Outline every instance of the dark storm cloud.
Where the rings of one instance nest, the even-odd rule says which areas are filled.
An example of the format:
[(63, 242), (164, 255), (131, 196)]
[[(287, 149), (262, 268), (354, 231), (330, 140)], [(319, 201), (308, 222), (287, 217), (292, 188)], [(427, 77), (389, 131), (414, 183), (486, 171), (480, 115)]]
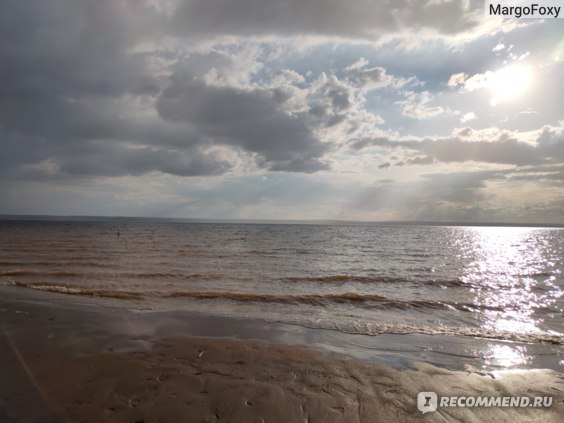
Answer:
[(159, 171), (180, 176), (187, 176), (221, 174), (228, 170), (231, 166), (229, 162), (223, 160), (212, 153), (206, 153), (197, 148), (182, 150), (146, 147), (138, 148), (102, 143), (89, 146), (89, 151), (82, 151), (86, 153), (79, 157), (64, 158), (59, 161), (60, 171), (67, 174), (90, 176), (111, 176), (138, 175), (154, 171)]
[(466, 0), (460, 0), (429, 2), (404, 0), (307, 0), (268, 1), (261, 0), (183, 0), (175, 11), (173, 21), (177, 32), (192, 35), (210, 36), (211, 32), (216, 35), (256, 36), (267, 35), (293, 36), (307, 34), (356, 38), (373, 38), (385, 32), (400, 31), (407, 27), (414, 29), (423, 28), (431, 28), (440, 33), (454, 33), (469, 29), (476, 24), (472, 15), (468, 13)]
[[(32, 0), (28, 1), (3, 1), (0, 16), (0, 133), (0, 173), (21, 176), (30, 173), (13, 171), (19, 166), (36, 164), (47, 161), (55, 164), (63, 174), (111, 176), (156, 171), (185, 176), (224, 173), (233, 166), (223, 156), (206, 152), (212, 145), (226, 145), (250, 155), (258, 165), (274, 170), (311, 173), (328, 167), (320, 158), (329, 148), (314, 136), (312, 128), (304, 118), (291, 117), (277, 109), (289, 96), (281, 90), (260, 90), (248, 91), (190, 83), (178, 76), (167, 89), (168, 79), (155, 75), (148, 65), (155, 56), (135, 52), (135, 47), (146, 41), (152, 41), (165, 31), (166, 18), (145, 1), (109, 0)], [(158, 97), (158, 112), (147, 115), (146, 110)], [(149, 104), (142, 115), (137, 114), (138, 101)], [(212, 59), (197, 73), (202, 74), (214, 63)], [(199, 64), (192, 62), (193, 68), (198, 69)]]
[[(131, 48), (145, 37), (153, 35), (152, 29), (158, 21), (158, 16), (144, 2), (54, 0), (50, 1), (3, 1), (0, 16), (0, 143), (3, 152), (0, 164), (4, 169), (22, 164), (31, 164), (50, 159), (65, 173), (101, 175), (134, 174), (154, 170), (183, 175), (216, 173), (225, 169), (225, 161), (213, 162), (213, 156), (192, 148), (189, 141), (186, 150), (172, 155), (169, 149), (149, 145), (163, 141), (172, 143), (190, 139), (189, 135), (155, 121), (149, 122), (128, 117), (127, 103), (121, 100), (124, 95), (149, 96), (157, 94), (160, 90), (159, 83), (147, 69), (143, 55), (130, 52)], [(119, 146), (116, 142), (127, 140), (138, 148)]]
[(154, 17), (143, 2), (68, 0), (31, 0), (27, 1), (2, 1), (2, 12), (0, 16), (0, 53), (2, 58), (0, 91), (3, 100), (12, 102), (40, 98), (52, 98), (67, 95), (114, 95), (129, 92), (141, 93), (155, 92), (158, 88), (143, 66), (141, 55), (129, 54), (128, 50), (134, 42), (138, 42), (143, 31), (147, 31), (146, 23)]
[(328, 151), (329, 145), (321, 142), (314, 136), (306, 114), (290, 115), (280, 109), (289, 98), (289, 94), (280, 89), (253, 89), (224, 86), (210, 86), (189, 74), (175, 74), (170, 85), (162, 93), (157, 102), (157, 109), (162, 118), (171, 122), (189, 124), (195, 126), (203, 139), (209, 139), (216, 143), (235, 146), (260, 155), (256, 158), (257, 164), (279, 171), (314, 172), (329, 167), (319, 158)]

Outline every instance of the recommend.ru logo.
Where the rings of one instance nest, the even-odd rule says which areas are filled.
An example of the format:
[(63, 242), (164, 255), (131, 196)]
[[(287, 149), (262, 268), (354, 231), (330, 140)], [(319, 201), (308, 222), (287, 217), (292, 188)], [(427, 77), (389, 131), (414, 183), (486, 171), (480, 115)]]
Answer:
[(510, 396), (503, 397), (489, 396), (441, 396), (440, 399), (435, 392), (420, 392), (417, 397), (417, 408), (424, 414), (429, 412), (436, 411), (438, 407), (499, 407), (542, 408), (550, 408), (553, 402), (553, 397), (548, 396), (538, 397), (532, 397)]
[(436, 411), (438, 403), (438, 398), (436, 392), (419, 392), (417, 399), (417, 406), (419, 410), (424, 414), (428, 412)]

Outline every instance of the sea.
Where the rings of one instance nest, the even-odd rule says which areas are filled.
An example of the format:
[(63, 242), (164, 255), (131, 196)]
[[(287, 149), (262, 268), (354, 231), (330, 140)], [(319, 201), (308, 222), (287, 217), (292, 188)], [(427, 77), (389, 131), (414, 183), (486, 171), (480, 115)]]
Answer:
[[(543, 227), (445, 226), (402, 224), (293, 224), (120, 220), (42, 221), (0, 220), (0, 285), (26, 290), (48, 291), (71, 297), (112, 300), (113, 306), (143, 311), (183, 310), (220, 316), (242, 317), (348, 334), (375, 337), (382, 335), (418, 335), (443, 339), (475, 339), (522, 346), (548, 346), (556, 367), (564, 368), (561, 354), (564, 343), (564, 229)], [(526, 347), (509, 356), (509, 365), (527, 364)]]

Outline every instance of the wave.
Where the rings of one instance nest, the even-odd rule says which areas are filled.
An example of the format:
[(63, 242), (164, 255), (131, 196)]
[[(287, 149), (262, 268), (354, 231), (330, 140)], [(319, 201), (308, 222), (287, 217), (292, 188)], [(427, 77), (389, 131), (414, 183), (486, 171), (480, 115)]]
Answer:
[(22, 269), (12, 269), (14, 270), (0, 271), (0, 276), (34, 276), (32, 275), (41, 276), (45, 275), (58, 277), (57, 276), (65, 277), (63, 276), (80, 276), (84, 275), (81, 273), (66, 271), (49, 271), (45, 272), (37, 271)]
[(19, 276), (50, 277), (80, 277), (129, 279), (183, 279), (207, 281), (216, 280), (227, 277), (227, 275), (210, 273), (206, 274), (187, 274), (179, 273), (157, 272), (98, 272), (94, 273), (90, 272), (81, 272), (54, 270), (50, 271), (42, 270), (18, 269), (9, 269), (11, 270), (0, 271), (0, 277)]
[(170, 293), (163, 293), (157, 296), (168, 298), (188, 298), (210, 300), (219, 299), (246, 302), (257, 302), (291, 304), (301, 304), (315, 306), (325, 306), (333, 304), (345, 304), (350, 303), (367, 308), (380, 309), (417, 310), (422, 309), (433, 310), (454, 310), (466, 312), (473, 312), (482, 310), (495, 311), (507, 311), (508, 308), (467, 303), (420, 300), (398, 300), (378, 295), (368, 294), (359, 294), (350, 292), (335, 294), (283, 295), (261, 294), (214, 291), (177, 291)]
[(117, 274), (117, 277), (125, 278), (138, 279), (152, 278), (165, 279), (179, 279), (202, 280), (216, 280), (221, 279), (226, 277), (227, 275), (210, 273), (206, 274), (188, 274), (178, 273), (156, 272), (122, 272)]
[(60, 293), (65, 294), (85, 296), (110, 298), (117, 299), (141, 299), (142, 295), (140, 293), (129, 291), (113, 290), (91, 289), (87, 289), (75, 286), (74, 285), (60, 284), (48, 282), (34, 283), (14, 281), (13, 278), (0, 282), (0, 285), (6, 285), (17, 286), (30, 289)]
[(473, 312), (481, 310), (507, 311), (507, 308), (465, 303), (422, 300), (399, 300), (372, 294), (361, 294), (349, 292), (335, 294), (281, 295), (247, 293), (224, 291), (139, 291), (109, 290), (86, 288), (74, 285), (49, 282), (32, 282), (16, 281), (8, 278), (3, 285), (13, 285), (33, 289), (79, 295), (118, 298), (185, 298), (199, 300), (223, 300), (243, 302), (271, 303), (319, 306), (328, 306), (338, 304), (353, 304), (359, 307), (374, 309), (419, 310), (456, 310), (466, 312)]
[(388, 324), (365, 319), (356, 319), (348, 321), (342, 319), (322, 318), (308, 318), (304, 316), (293, 316), (289, 315), (276, 318), (264, 318), (265, 321), (289, 324), (315, 329), (333, 330), (349, 334), (376, 336), (382, 334), (406, 335), (415, 334), (442, 336), (458, 336), (527, 343), (541, 343), (557, 345), (564, 345), (564, 335), (544, 331), (534, 332), (521, 332), (495, 331), (479, 327), (455, 326), (449, 326), (440, 324), (433, 326), (394, 323)]
[(337, 275), (311, 276), (295, 276), (283, 278), (281, 280), (282, 282), (297, 283), (339, 283), (343, 282), (362, 283), (396, 283), (419, 284), (441, 286), (464, 287), (468, 288), (477, 287), (479, 285), (455, 279), (427, 279), (427, 280), (420, 278), (414, 279), (410, 279), (398, 277), (382, 276), (360, 275), (339, 274)]
[(353, 275), (342, 274), (338, 275), (312, 276), (297, 276), (282, 278), (282, 281), (289, 282), (369, 282), (406, 282), (406, 279), (387, 277), (375, 276)]
[(31, 261), (26, 261), (0, 260), (0, 266), (31, 266), (54, 267), (74, 266), (93, 267), (99, 267), (108, 268), (113, 267), (113, 264), (106, 261), (84, 261), (84, 258), (80, 259), (80, 258), (75, 259), (67, 257), (66, 256), (65, 260), (59, 260), (55, 259), (53, 260)]
[[(452, 304), (427, 301), (403, 301), (390, 299), (379, 295), (361, 295), (354, 293), (349, 293), (322, 295), (287, 295), (283, 296), (263, 294), (206, 291), (140, 292), (120, 290), (88, 289), (74, 285), (49, 282), (36, 283), (15, 281), (11, 279), (0, 280), (0, 285), (9, 285), (42, 291), (47, 291), (70, 295), (107, 298), (122, 300), (138, 300), (146, 298), (189, 298), (197, 300), (212, 300), (219, 299), (246, 302), (260, 302), (290, 304), (325, 305), (339, 303), (367, 304), (372, 307), (405, 309), (414, 308), (453, 308)], [(404, 324), (388, 324), (365, 319), (355, 318), (351, 320), (344, 317), (313, 317), (305, 315), (288, 313), (277, 318), (262, 318), (262, 320), (297, 325), (310, 328), (334, 330), (349, 334), (369, 335), (373, 336), (386, 333), (399, 335), (414, 334), (471, 337), (529, 343), (545, 343), (564, 346), (564, 335), (548, 332), (508, 332), (475, 327), (437, 325), (431, 326)], [(456, 304), (459, 310), (468, 311), (479, 306), (466, 304)]]
[(295, 304), (323, 305), (330, 302), (337, 303), (359, 303), (385, 301), (387, 298), (376, 295), (361, 295), (353, 293), (334, 294), (324, 295), (278, 295), (260, 294), (244, 293), (208, 291), (179, 291), (168, 294), (164, 294), (165, 297), (174, 298), (217, 299), (222, 299), (239, 301), (260, 302)]

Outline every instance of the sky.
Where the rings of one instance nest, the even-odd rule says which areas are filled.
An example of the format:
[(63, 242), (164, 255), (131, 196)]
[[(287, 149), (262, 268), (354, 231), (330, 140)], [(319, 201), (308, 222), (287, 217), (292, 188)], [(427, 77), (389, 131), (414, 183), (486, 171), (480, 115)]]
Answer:
[(564, 21), (557, 19), (506, 19), (486, 17), (482, 0), (0, 0), (0, 214), (136, 216), (225, 219), (405, 220), (538, 223), (564, 223)]

